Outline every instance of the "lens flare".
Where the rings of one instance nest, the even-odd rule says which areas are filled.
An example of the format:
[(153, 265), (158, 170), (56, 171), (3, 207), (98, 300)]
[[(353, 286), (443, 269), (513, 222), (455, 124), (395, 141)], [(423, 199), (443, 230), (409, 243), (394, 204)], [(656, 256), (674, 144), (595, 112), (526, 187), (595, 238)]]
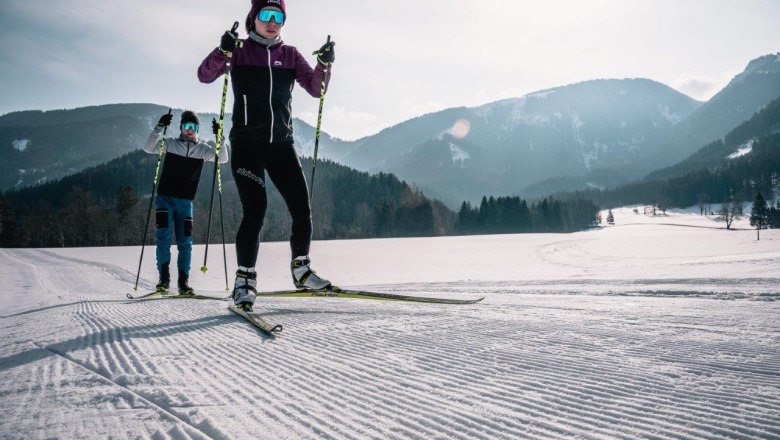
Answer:
[(451, 135), (457, 139), (461, 139), (468, 135), (470, 128), (470, 123), (468, 120), (461, 118), (454, 123), (450, 130)]

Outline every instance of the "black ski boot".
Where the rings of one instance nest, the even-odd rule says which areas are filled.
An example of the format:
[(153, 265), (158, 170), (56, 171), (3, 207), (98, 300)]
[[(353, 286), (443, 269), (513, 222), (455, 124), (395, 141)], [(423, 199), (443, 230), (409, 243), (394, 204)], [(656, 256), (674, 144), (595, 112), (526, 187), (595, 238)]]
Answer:
[(178, 280), (178, 284), (179, 294), (184, 295), (194, 295), (194, 291), (188, 284), (189, 274), (179, 270)]
[(161, 265), (159, 273), (159, 281), (155, 289), (160, 292), (168, 290), (170, 285), (170, 278), (169, 263), (165, 263)]

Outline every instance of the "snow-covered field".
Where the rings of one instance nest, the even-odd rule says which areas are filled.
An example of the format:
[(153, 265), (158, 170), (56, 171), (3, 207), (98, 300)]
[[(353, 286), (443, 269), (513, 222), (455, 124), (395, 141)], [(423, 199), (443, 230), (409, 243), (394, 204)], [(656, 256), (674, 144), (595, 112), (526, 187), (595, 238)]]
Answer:
[[(624, 209), (615, 211), (617, 225), (581, 233), (314, 242), (312, 256), (316, 270), (342, 286), (430, 296), (487, 297), (481, 304), (462, 306), (319, 298), (265, 298), (255, 307), (285, 327), (276, 338), (263, 334), (226, 309), (226, 302), (164, 299), (135, 302), (125, 299), (135, 280), (140, 248), (0, 250), (0, 438), (147, 438), (376, 439), (611, 438), (780, 438), (780, 232), (762, 231), (760, 242), (744, 220), (735, 226), (745, 230), (727, 231), (712, 220), (683, 212), (653, 218)], [(290, 288), (287, 243), (268, 243), (261, 246), (260, 288)], [(196, 249), (192, 285), (202, 291), (224, 291), (226, 285), (220, 245), (210, 247), (208, 274), (200, 274), (204, 248)], [(147, 247), (141, 276), (145, 291), (156, 281), (153, 248)], [(232, 247), (228, 246), (228, 271), (235, 271)]]

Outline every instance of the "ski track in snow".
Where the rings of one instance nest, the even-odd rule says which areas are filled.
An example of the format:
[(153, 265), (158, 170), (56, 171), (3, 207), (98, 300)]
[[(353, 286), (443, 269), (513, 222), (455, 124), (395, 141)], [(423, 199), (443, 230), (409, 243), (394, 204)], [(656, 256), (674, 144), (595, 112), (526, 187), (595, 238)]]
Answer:
[[(716, 254), (691, 250), (663, 260), (661, 251), (631, 258), (608, 247), (610, 230), (592, 233), (551, 235), (533, 245), (526, 255), (534, 269), (549, 266), (555, 277), (536, 272), (519, 280), (508, 278), (361, 285), (376, 290), (429, 296), (487, 297), (481, 304), (465, 306), (319, 298), (263, 298), (257, 307), (267, 319), (285, 324), (278, 337), (267, 336), (226, 309), (227, 302), (155, 299), (136, 301), (123, 299), (135, 281), (134, 274), (108, 261), (92, 261), (87, 250), (78, 257), (52, 250), (0, 250), (0, 270), (5, 288), (0, 296), (0, 438), (98, 438), (201, 439), (270, 438), (393, 439), (600, 438), (759, 439), (780, 438), (780, 278), (762, 277), (750, 268), (772, 266), (779, 256), (773, 247)], [(633, 278), (636, 267), (648, 272), (647, 278)], [(668, 274), (669, 266), (687, 268), (688, 272)], [(571, 271), (561, 278), (555, 271)]]

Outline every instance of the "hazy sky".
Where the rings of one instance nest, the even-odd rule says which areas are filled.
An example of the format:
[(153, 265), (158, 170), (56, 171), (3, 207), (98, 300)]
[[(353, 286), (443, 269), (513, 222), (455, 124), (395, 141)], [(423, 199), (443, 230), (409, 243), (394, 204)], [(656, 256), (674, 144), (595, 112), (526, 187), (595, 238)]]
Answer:
[[(381, 0), (287, 0), (288, 21), (281, 35), (286, 43), (297, 47), (314, 63), (311, 53), (332, 34), (337, 54), (330, 91), (326, 98), (323, 130), (334, 136), (352, 140), (421, 114), (456, 106), (474, 106), (543, 89), (598, 78), (646, 77), (666, 84), (697, 99), (706, 100), (746, 66), (752, 58), (780, 51), (780, 0), (488, 0), (480, 2), (460, 0), (424, 0), (404, 4)], [(209, 51), (217, 46), (221, 35), (235, 20), (241, 21), (241, 38), (246, 36), (242, 23), (250, 7), (250, 0), (186, 1), (135, 0), (129, 3), (112, 0), (0, 0), (0, 115), (15, 110), (68, 108), (118, 102), (144, 102), (218, 113), (222, 80), (206, 86), (198, 82), (195, 70)], [(294, 115), (314, 125), (318, 101), (297, 89), (293, 103)]]

